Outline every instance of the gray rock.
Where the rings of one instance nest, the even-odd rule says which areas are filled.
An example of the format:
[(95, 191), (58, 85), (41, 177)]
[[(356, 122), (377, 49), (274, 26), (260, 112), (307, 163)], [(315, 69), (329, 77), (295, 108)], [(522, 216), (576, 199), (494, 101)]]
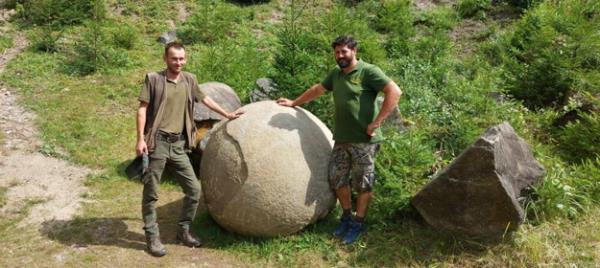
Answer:
[[(383, 121), (383, 125), (386, 127), (390, 127), (395, 128), (399, 131), (401, 132), (406, 131), (410, 124), (402, 119), (402, 117), (399, 109), (397, 105), (390, 115)], [(385, 98), (380, 96), (376, 99), (378, 107), (382, 107), (383, 102)]]
[(250, 97), (250, 101), (252, 102), (256, 102), (261, 101), (270, 100), (275, 97), (274, 94), (278, 91), (277, 88), (277, 84), (272, 81), (272, 79), (266, 78), (261, 78), (256, 81), (257, 87), (258, 88), (251, 92)]
[(335, 198), (329, 186), (327, 178), (328, 162), (333, 145), (331, 133), (321, 121), (309, 112), (301, 108), (291, 108), (278, 105), (273, 101), (264, 101), (243, 106), (244, 115), (237, 119), (218, 123), (210, 133), (210, 139), (204, 151), (200, 171), (201, 183), (209, 213), (218, 224), (227, 230), (244, 235), (261, 236), (273, 236), (295, 233), (317, 220), (326, 216), (335, 204)]
[(159, 43), (166, 44), (173, 42), (177, 39), (175, 30), (162, 33), (157, 39), (158, 44)]
[[(223, 83), (217, 82), (206, 82), (208, 83), (199, 84), (200, 90), (205, 94), (211, 98), (225, 110), (225, 111), (230, 112), (234, 111), (241, 107), (241, 103), (239, 98), (233, 89), (227, 85)], [(194, 121), (213, 120), (222, 120), (226, 118), (213, 111), (201, 102), (196, 102), (194, 109)]]
[(434, 227), (443, 231), (479, 237), (497, 237), (502, 235), (507, 231), (514, 231), (523, 221), (524, 213), (517, 200), (523, 189), (540, 180), (545, 172), (543, 168), (533, 157), (532, 153), (524, 140), (516, 135), (512, 127), (506, 122), (489, 129), (472, 145), (460, 155), (447, 167), (443, 170), (413, 198), (412, 204), (428, 223)]
[(489, 92), (488, 94), (487, 92), (487, 97), (493, 100), (497, 103), (503, 103), (506, 101), (507, 97), (503, 93), (497, 92)]

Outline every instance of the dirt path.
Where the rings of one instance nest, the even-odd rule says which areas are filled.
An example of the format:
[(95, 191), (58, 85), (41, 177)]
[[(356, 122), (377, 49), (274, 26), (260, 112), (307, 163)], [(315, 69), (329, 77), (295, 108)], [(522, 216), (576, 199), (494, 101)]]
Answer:
[[(85, 191), (83, 180), (91, 170), (70, 164), (63, 160), (45, 156), (38, 152), (41, 145), (39, 131), (34, 125), (35, 115), (18, 104), (18, 95), (16, 90), (8, 87), (0, 80), (0, 130), (2, 134), (4, 143), (0, 145), (0, 187), (6, 188), (6, 204), (0, 208), (1, 216), (15, 217), (26, 209), (30, 210), (19, 225), (39, 224), (48, 220), (63, 220), (70, 219), (77, 211), (82, 200), (81, 196)], [(21, 32), (15, 31), (13, 47), (5, 51), (0, 57), (0, 75), (4, 70), (8, 63), (27, 47), (28, 43), (25, 37)], [(0, 18), (4, 25), (11, 11), (0, 10)], [(8, 24), (0, 30), (0, 34), (11, 30)]]

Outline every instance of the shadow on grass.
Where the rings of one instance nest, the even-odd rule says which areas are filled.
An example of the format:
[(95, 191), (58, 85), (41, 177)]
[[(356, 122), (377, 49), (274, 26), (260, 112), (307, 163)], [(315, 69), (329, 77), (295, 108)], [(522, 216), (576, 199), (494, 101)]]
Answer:
[[(40, 233), (51, 239), (68, 246), (79, 247), (86, 247), (90, 245), (102, 245), (145, 250), (145, 237), (142, 230), (132, 231), (125, 221), (137, 221), (142, 222), (141, 213), (139, 218), (108, 218), (78, 218), (71, 220), (52, 220), (42, 223), (42, 227), (39, 229)], [(178, 200), (156, 208), (158, 219), (157, 219), (160, 229), (161, 241), (165, 244), (176, 244), (177, 223), (181, 210), (183, 199)], [(202, 201), (197, 211), (201, 213), (206, 210)]]
[(90, 245), (100, 245), (113, 246), (125, 248), (140, 249), (145, 249), (145, 239), (142, 233), (130, 232), (125, 220), (134, 220), (136, 219), (124, 218), (78, 218), (71, 220), (52, 220), (43, 222), (39, 232), (51, 239), (59, 242), (67, 246), (78, 247), (86, 247)]
[(203, 241), (206, 247), (218, 249), (223, 249), (236, 248), (248, 246), (255, 246), (259, 247), (267, 245), (271, 243), (276, 243), (284, 241), (290, 242), (297, 241), (299, 244), (303, 242), (302, 236), (309, 235), (319, 235), (328, 236), (333, 230), (334, 226), (337, 222), (336, 217), (331, 213), (326, 217), (308, 226), (296, 234), (274, 237), (256, 237), (240, 235), (230, 232), (220, 227), (212, 218), (206, 210), (198, 216), (194, 223), (193, 228), (196, 233)]

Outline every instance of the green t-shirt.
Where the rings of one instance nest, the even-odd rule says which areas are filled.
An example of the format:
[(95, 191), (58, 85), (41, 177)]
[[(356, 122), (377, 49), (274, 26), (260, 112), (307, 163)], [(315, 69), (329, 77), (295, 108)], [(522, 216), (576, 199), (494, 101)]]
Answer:
[(333, 91), (333, 97), (335, 105), (335, 112), (334, 141), (342, 143), (374, 143), (383, 141), (382, 133), (379, 128), (375, 130), (375, 136), (371, 137), (367, 135), (366, 131), (367, 127), (376, 117), (379, 112), (379, 108), (376, 102), (377, 95), (391, 80), (376, 66), (359, 60), (355, 68), (350, 72), (346, 74), (338, 67), (331, 71), (321, 83), (324, 88), (329, 91)]
[[(158, 129), (169, 133), (178, 134), (183, 132), (185, 121), (185, 110), (187, 102), (187, 94), (186, 90), (188, 86), (187, 80), (181, 77), (176, 81), (172, 81), (167, 79), (166, 84), (164, 113)], [(149, 102), (150, 98), (150, 91), (147, 85), (145, 83), (139, 96), (139, 100), (145, 102)], [(192, 85), (192, 93), (196, 100), (200, 101), (204, 98), (204, 94), (199, 89), (198, 85)]]

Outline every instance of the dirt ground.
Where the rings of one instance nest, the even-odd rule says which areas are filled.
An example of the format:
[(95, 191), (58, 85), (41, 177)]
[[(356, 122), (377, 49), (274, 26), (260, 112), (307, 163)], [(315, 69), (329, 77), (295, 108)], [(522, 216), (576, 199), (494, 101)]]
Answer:
[[(39, 224), (48, 220), (63, 220), (71, 218), (77, 211), (82, 200), (81, 196), (85, 191), (83, 180), (90, 172), (88, 168), (74, 166), (62, 160), (45, 156), (39, 152), (40, 144), (40, 135), (34, 123), (35, 115), (17, 104), (18, 96), (15, 90), (8, 88), (0, 81), (0, 129), (3, 133), (4, 144), (0, 147), (0, 186), (8, 189), (6, 195), (6, 205), (0, 208), (0, 212), (8, 216), (18, 212), (28, 203), (35, 203), (30, 209), (30, 213), (21, 221), (22, 225)], [(0, 56), (0, 74), (4, 71), (6, 65), (29, 45), (21, 32), (15, 32), (14, 45)], [(5, 22), (11, 12), (3, 10), (0, 19)], [(9, 31), (11, 26), (4, 26), (3, 31)]]

